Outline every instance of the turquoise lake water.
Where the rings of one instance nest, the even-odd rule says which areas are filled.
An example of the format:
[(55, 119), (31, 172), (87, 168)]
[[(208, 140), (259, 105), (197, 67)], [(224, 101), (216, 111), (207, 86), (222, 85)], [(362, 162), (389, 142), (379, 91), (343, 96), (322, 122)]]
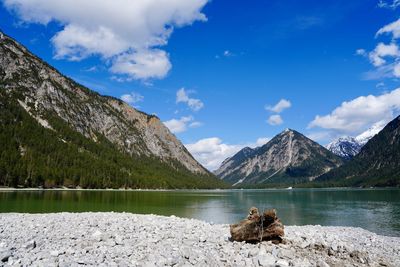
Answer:
[(85, 190), (7, 191), (0, 191), (0, 212), (23, 212), (34, 213), (67, 212), (104, 211), (127, 212), (146, 214), (173, 215), (181, 217), (194, 218), (216, 223), (233, 223), (244, 218), (249, 208), (255, 206), (260, 209), (275, 208), (280, 218), (285, 225), (298, 225), (317, 224), (327, 226), (346, 226), (361, 227), (376, 233), (393, 236), (400, 236), (400, 189), (300, 189), (284, 190), (217, 190), (199, 191), (195, 190), (163, 191), (122, 191), (114, 190), (93, 191)]

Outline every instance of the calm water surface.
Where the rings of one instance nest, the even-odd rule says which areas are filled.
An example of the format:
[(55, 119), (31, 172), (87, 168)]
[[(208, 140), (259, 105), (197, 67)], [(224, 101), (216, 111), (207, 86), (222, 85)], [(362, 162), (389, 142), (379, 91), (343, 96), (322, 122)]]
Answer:
[(287, 225), (298, 225), (317, 224), (329, 226), (346, 226), (361, 227), (380, 234), (395, 236), (400, 236), (400, 189), (295, 189), (291, 190), (224, 190), (202, 191), (80, 191), (59, 191), (55, 190), (47, 191), (0, 191), (0, 212), (22, 212), (37, 213), (60, 212), (108, 211), (166, 215), (175, 215), (181, 217), (194, 218), (216, 223), (233, 223), (245, 217), (249, 208), (255, 206), (261, 209), (270, 208), (276, 208), (283, 223)]

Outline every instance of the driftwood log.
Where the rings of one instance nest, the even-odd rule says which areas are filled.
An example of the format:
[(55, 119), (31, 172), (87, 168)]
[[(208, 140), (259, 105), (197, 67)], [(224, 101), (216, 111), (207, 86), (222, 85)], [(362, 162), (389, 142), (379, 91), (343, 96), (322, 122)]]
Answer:
[(258, 209), (253, 206), (249, 211), (248, 218), (236, 224), (230, 225), (230, 229), (231, 237), (232, 241), (255, 243), (269, 240), (275, 243), (281, 243), (284, 235), (284, 227), (279, 219), (276, 214), (276, 209), (265, 210), (263, 214), (260, 216)]

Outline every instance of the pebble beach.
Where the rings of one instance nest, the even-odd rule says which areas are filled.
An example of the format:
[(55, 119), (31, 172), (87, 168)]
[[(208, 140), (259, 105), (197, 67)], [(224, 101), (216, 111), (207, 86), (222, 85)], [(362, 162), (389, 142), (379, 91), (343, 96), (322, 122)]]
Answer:
[(10, 213), (0, 214), (0, 266), (318, 266), (322, 267), (333, 266), (400, 266), (400, 238), (383, 236), (359, 228), (311, 226), (285, 226), (284, 243), (276, 245), (270, 242), (264, 242), (257, 244), (230, 241), (229, 225), (213, 224), (197, 220), (184, 218), (107, 212), (108, 213), (67, 213), (33, 214)]

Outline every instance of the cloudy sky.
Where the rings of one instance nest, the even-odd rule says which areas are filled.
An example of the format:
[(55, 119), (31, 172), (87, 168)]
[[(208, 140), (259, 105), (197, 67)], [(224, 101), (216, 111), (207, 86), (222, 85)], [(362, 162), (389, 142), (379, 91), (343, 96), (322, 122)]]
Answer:
[(177, 0), (0, 0), (0, 29), (25, 45), (32, 51), (68, 76), (102, 94), (115, 96), (148, 113), (155, 114), (176, 134), (200, 162), (210, 169), (216, 169), (223, 160), (245, 146), (259, 146), (286, 128), (298, 130), (323, 145), (342, 135), (358, 135), (376, 123), (381, 124), (400, 114), (400, 91), (399, 87), (400, 67), (400, 0), (332, 0), (320, 1), (270, 0), (239, 1)]

